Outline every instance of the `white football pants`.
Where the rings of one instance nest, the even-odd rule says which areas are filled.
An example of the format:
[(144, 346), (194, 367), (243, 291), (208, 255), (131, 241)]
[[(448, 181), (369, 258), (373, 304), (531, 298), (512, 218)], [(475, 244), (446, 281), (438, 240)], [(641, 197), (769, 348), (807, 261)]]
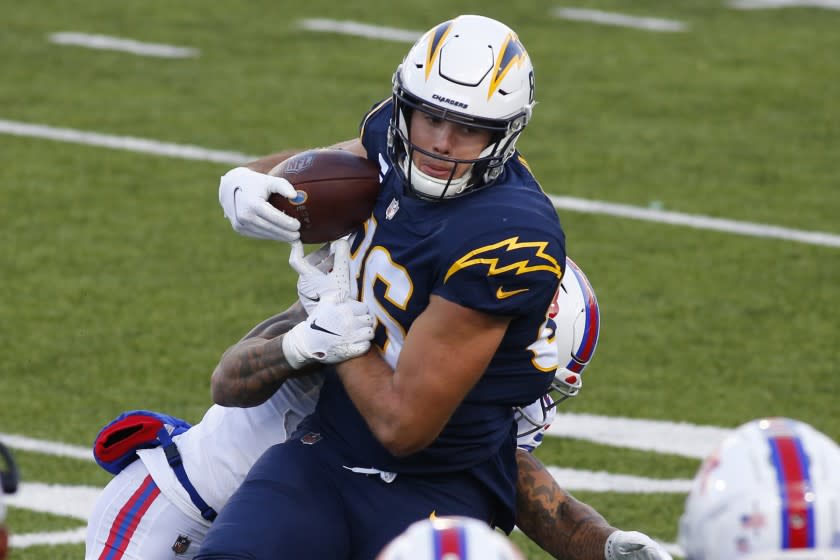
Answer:
[(136, 460), (110, 481), (97, 500), (87, 526), (85, 560), (191, 560), (196, 554), (209, 528), (185, 514), (160, 492), (142, 461)]

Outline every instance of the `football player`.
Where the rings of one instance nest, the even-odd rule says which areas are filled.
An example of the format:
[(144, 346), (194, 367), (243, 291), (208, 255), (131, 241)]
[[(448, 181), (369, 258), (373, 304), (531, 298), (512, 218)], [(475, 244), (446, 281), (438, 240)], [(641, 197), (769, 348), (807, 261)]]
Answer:
[[(446, 21), (427, 32), (411, 49), (394, 74), (392, 95), (372, 108), (362, 120), (360, 136), (339, 146), (380, 165), (383, 186), (371, 217), (354, 237), (352, 251), (357, 293), (377, 319), (376, 350), (338, 365), (327, 375), (316, 408), (287, 442), (270, 448), (255, 465), (208, 534), (199, 558), (296, 556), (370, 558), (411, 523), (432, 513), (473, 517), (510, 531), (514, 524), (516, 466), (512, 408), (534, 402), (547, 391), (558, 363), (546, 315), (565, 269), (565, 237), (555, 210), (515, 148), (517, 139), (530, 120), (534, 104), (534, 74), (530, 59), (517, 35), (507, 25), (483, 16), (465, 15)], [(216, 403), (238, 405), (243, 395), (215, 391)], [(227, 180), (243, 191), (250, 175), (240, 170)]]
[[(559, 363), (547, 312), (565, 269), (565, 240), (556, 212), (514, 146), (534, 107), (534, 73), (529, 57), (515, 33), (501, 22), (479, 16), (460, 16), (430, 29), (412, 48), (394, 75), (392, 96), (377, 104), (362, 120), (360, 138), (336, 145), (379, 164), (383, 187), (371, 217), (355, 236), (352, 249), (356, 291), (353, 295), (368, 304), (377, 321), (374, 351), (337, 365), (326, 377), (316, 409), (286, 443), (270, 448), (255, 465), (209, 533), (199, 558), (299, 556), (370, 558), (411, 523), (432, 513), (476, 517), (510, 532), (514, 524), (516, 465), (512, 410), (544, 395)], [(272, 156), (223, 176), (219, 196), (232, 225), (243, 234), (295, 240), (297, 222), (262, 204), (270, 191), (293, 197), (294, 188), (282, 179), (270, 180), (260, 172), (278, 160)], [(249, 390), (214, 382), (214, 399), (221, 404), (238, 405), (250, 403)], [(247, 192), (256, 194), (257, 202), (249, 205)]]
[(840, 447), (828, 437), (804, 422), (778, 417), (754, 420), (739, 427), (703, 462), (694, 479), (679, 526), (679, 541), (689, 560), (840, 560)]
[[(175, 474), (164, 446), (136, 451), (141, 460), (129, 463), (113, 479), (99, 497), (89, 521), (86, 543), (86, 559), (108, 558), (129, 560), (192, 559), (199, 549), (215, 512), (221, 509), (259, 455), (270, 446), (281, 441), (314, 407), (320, 388), (320, 375), (288, 378), (267, 401), (251, 408), (229, 408), (213, 405), (199, 423), (172, 439), (186, 477), (203, 506), (196, 503)], [(540, 545), (559, 558), (589, 558), (585, 554), (603, 549), (605, 538), (616, 530), (590, 509), (559, 489), (550, 474), (534, 459), (527, 459), (520, 474), (517, 522), (526, 533), (536, 537)], [(569, 359), (565, 366), (558, 369), (552, 388), (556, 390), (557, 402), (577, 394), (581, 386), (581, 372), (593, 355), (599, 327), (597, 301), (583, 272), (565, 278), (553, 312), (556, 325), (555, 339), (559, 353)], [(517, 412), (519, 455), (528, 455), (539, 445), (555, 411), (552, 400), (545, 398)], [(320, 315), (312, 301), (316, 289), (323, 297), (338, 293), (342, 282), (338, 275), (347, 274), (347, 263), (340, 245), (336, 261), (324, 260), (318, 268), (333, 265), (329, 275), (319, 271), (300, 277), (301, 298), (315, 317)], [(236, 346), (282, 341), (279, 336), (307, 317), (306, 310), (299, 303), (285, 312), (258, 324)], [(307, 257), (315, 263), (324, 255), (316, 253)], [(581, 551), (579, 556), (567, 556), (570, 550)], [(365, 343), (364, 335), (351, 343)]]

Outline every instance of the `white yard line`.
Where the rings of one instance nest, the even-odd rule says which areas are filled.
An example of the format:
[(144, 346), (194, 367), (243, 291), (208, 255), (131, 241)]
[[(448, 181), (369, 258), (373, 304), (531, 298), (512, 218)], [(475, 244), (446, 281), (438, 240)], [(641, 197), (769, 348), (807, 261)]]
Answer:
[(49, 455), (93, 461), (92, 447), (84, 447), (52, 441), (41, 440), (19, 435), (4, 433), (0, 433), (0, 441), (10, 448)]
[(117, 51), (130, 53), (135, 55), (165, 58), (191, 58), (199, 56), (199, 50), (194, 48), (155, 43), (142, 42), (134, 40), (117, 37), (76, 32), (58, 32), (47, 35), (51, 43), (63, 45), (79, 46), (92, 49)]
[(583, 440), (616, 447), (628, 448), (700, 459), (710, 454), (725, 437), (731, 433), (731, 429), (712, 426), (693, 425), (689, 423), (602, 416), (588, 414), (558, 413), (547, 434), (551, 436)]
[(311, 31), (336, 33), (368, 38), (410, 43), (414, 43), (422, 35), (422, 31), (416, 31), (368, 24), (346, 20), (337, 20), (317, 18), (299, 20), (298, 24), (300, 28)]
[(191, 145), (175, 144), (128, 136), (118, 136), (36, 124), (31, 124), (0, 119), (0, 133), (18, 136), (40, 138), (77, 144), (123, 150), (133, 152), (192, 160), (238, 165), (258, 157), (237, 152), (213, 150)]
[(680, 32), (686, 29), (687, 25), (681, 21), (658, 18), (633, 16), (625, 14), (588, 9), (574, 8), (556, 8), (552, 13), (557, 17), (569, 20), (590, 22), (599, 24), (626, 27), (657, 32)]
[[(840, 248), (840, 235), (826, 232), (800, 230), (769, 225), (660, 210), (579, 198), (549, 195), (556, 208), (586, 213), (609, 215), (631, 219), (661, 223), (756, 237), (778, 239), (808, 244)], [(4, 134), (45, 139), (190, 160), (239, 165), (259, 157), (238, 152), (207, 149), (199, 146), (169, 143), (128, 136), (120, 136), (5, 120), (0, 119), (0, 134)]]
[(10, 548), (27, 548), (32, 546), (47, 545), (79, 544), (85, 542), (86, 526), (64, 531), (22, 534), (12, 534), (9, 539)]
[(555, 207), (586, 213), (609, 215), (637, 220), (685, 226), (700, 229), (764, 238), (771, 238), (823, 246), (840, 248), (840, 235), (826, 232), (801, 230), (765, 224), (741, 221), (639, 207), (629, 205), (569, 197), (548, 195)]
[(729, 5), (734, 8), (745, 10), (752, 10), (786, 8), (793, 7), (816, 8), (835, 10), (840, 10), (840, 0), (733, 0)]
[(5, 497), (7, 505), (37, 512), (59, 515), (86, 521), (92, 511), (94, 503), (102, 489), (98, 487), (49, 484), (34, 482), (23, 482), (16, 493)]
[(601, 471), (591, 471), (547, 466), (547, 469), (563, 488), (572, 492), (577, 491), (628, 493), (666, 493), (687, 494), (690, 490), (692, 481), (688, 479), (656, 479), (637, 476), (617, 474)]

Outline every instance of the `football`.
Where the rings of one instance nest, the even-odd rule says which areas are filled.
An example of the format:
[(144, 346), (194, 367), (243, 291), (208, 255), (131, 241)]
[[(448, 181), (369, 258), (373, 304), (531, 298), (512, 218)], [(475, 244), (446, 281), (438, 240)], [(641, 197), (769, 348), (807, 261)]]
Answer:
[(323, 243), (337, 239), (351, 232), (369, 217), (375, 204), (380, 187), (378, 166), (369, 160), (344, 150), (332, 149), (315, 149), (299, 153), (284, 161), (269, 171), (269, 175), (285, 178), (297, 189), (297, 198), (289, 199), (275, 193), (267, 199), (274, 207), (299, 220), (301, 224), (301, 241), (305, 243)]

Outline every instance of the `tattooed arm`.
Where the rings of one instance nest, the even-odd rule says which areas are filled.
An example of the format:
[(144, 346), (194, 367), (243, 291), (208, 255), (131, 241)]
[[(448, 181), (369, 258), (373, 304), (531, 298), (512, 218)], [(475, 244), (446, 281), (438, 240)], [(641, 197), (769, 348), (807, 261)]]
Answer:
[(591, 507), (577, 500), (559, 486), (553, 477), (532, 453), (517, 448), (516, 455), (519, 472), (517, 487), (517, 505), (516, 524), (528, 537), (558, 560), (604, 560), (604, 548), (607, 537), (617, 529), (609, 525), (605, 519)]
[(212, 375), (211, 382), (211, 391), (214, 402), (221, 405), (247, 407), (258, 405), (270, 398), (287, 378), (312, 372), (318, 366), (314, 364), (303, 369), (294, 369), (289, 365), (282, 348), (283, 335), (307, 317), (302, 305), (297, 302), (287, 310), (261, 322), (223, 354)]
[[(312, 372), (323, 364), (335, 364), (365, 354), (374, 335), (374, 319), (364, 303), (348, 298), (339, 301), (331, 291), (325, 293), (308, 313), (299, 302), (286, 311), (259, 324), (243, 339), (225, 352), (212, 375), (211, 385), (214, 402), (224, 406), (246, 407), (259, 405), (272, 396), (287, 378)], [(336, 263), (334, 271), (340, 267)]]

